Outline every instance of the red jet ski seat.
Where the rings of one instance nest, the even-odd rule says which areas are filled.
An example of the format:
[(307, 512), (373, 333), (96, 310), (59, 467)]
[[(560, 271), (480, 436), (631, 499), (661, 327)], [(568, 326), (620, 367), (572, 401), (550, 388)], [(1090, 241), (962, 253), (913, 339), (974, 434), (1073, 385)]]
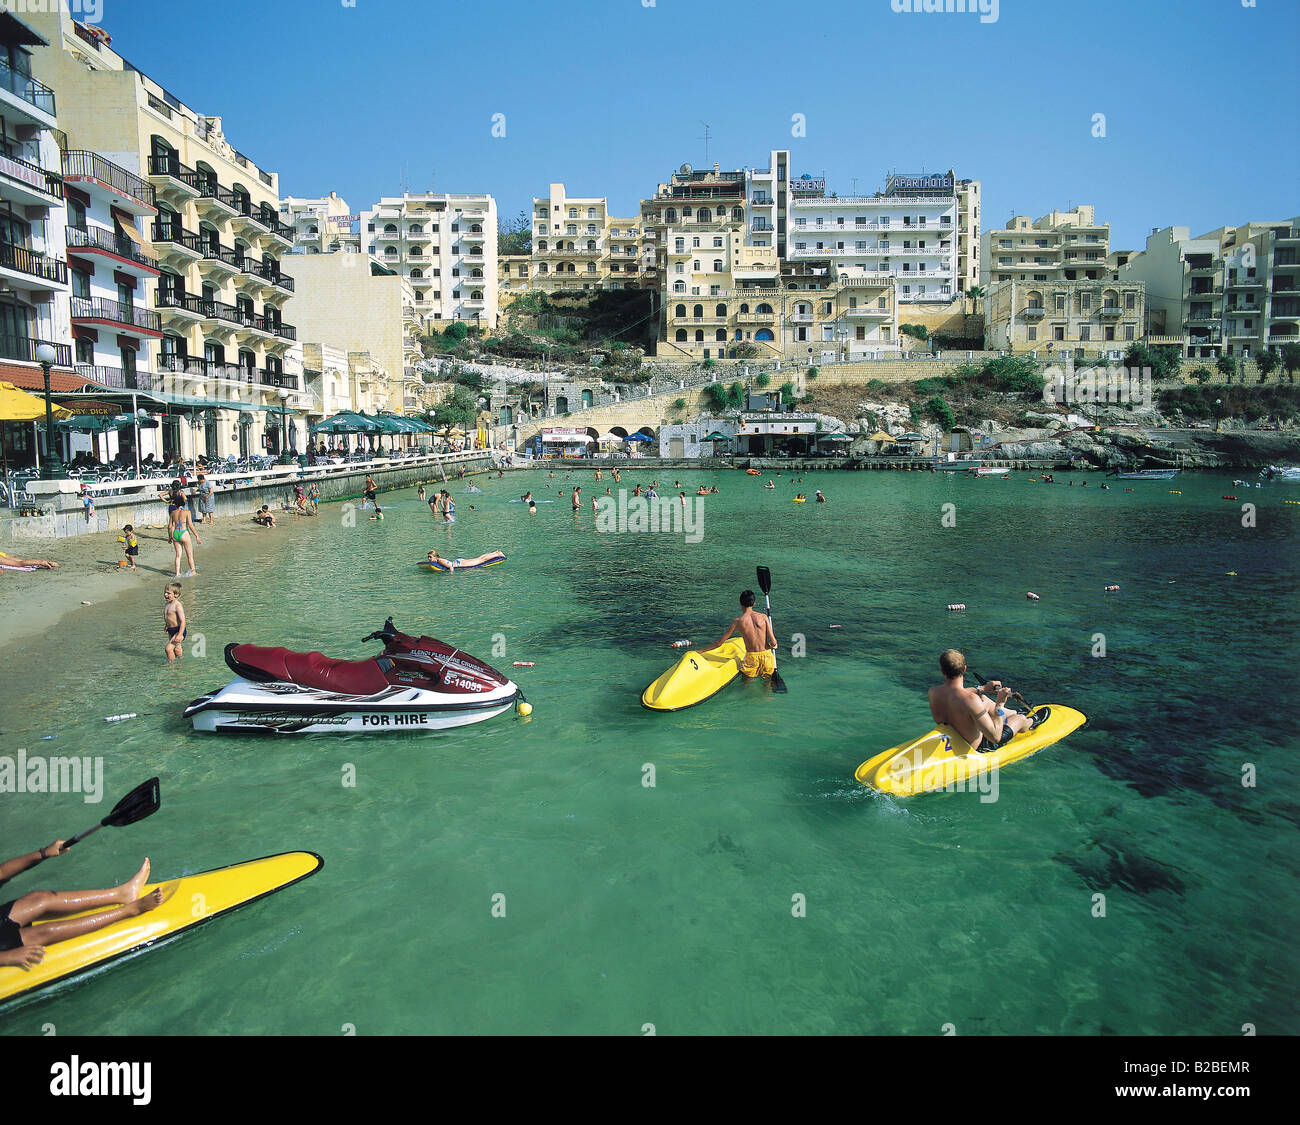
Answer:
[(299, 653), (284, 648), (232, 643), (225, 648), (226, 663), (236, 674), (255, 682), (290, 682), (304, 687), (350, 695), (374, 695), (392, 686), (377, 658), (350, 660), (330, 658), (319, 652)]

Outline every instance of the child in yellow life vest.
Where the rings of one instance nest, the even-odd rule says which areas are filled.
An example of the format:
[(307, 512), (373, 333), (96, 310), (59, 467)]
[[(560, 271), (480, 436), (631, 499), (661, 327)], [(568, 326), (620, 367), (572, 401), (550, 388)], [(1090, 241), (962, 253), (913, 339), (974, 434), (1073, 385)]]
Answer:
[(125, 545), (125, 561), (122, 565), (129, 566), (130, 571), (138, 572), (135, 560), (139, 551), (138, 540), (134, 533), (133, 526), (128, 524), (123, 527), (124, 534), (118, 537), (118, 541)]

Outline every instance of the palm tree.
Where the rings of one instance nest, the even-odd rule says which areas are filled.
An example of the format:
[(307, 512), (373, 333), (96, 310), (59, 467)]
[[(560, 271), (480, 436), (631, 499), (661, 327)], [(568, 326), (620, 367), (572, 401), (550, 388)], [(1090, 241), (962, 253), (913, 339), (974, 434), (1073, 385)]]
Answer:
[[(970, 299), (972, 308), (971, 315), (975, 314), (979, 300), (985, 295), (985, 289), (978, 285), (968, 286), (965, 292), (965, 297)], [(969, 337), (968, 327), (964, 323), (963, 330), (965, 336)]]
[(1283, 345), (1281, 352), (1281, 361), (1288, 378), (1288, 382), (1294, 382), (1294, 373), (1300, 369), (1300, 343), (1290, 342)]
[(1268, 347), (1261, 352), (1256, 358), (1256, 365), (1259, 373), (1258, 382), (1262, 384), (1267, 381), (1268, 376), (1281, 364), (1281, 357), (1276, 348)]

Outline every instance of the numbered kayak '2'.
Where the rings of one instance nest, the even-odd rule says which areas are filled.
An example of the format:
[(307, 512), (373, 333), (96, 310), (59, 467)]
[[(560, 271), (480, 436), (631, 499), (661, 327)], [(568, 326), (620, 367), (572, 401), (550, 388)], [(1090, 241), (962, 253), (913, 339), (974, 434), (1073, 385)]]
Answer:
[(641, 704), (648, 709), (663, 711), (676, 711), (705, 701), (727, 686), (738, 674), (746, 653), (744, 638), (736, 637), (705, 651), (688, 650), (681, 659), (646, 688), (641, 697)]
[(1079, 711), (1060, 705), (1044, 705), (1033, 709), (1031, 715), (1043, 717), (1036, 727), (1015, 736), (1003, 746), (986, 753), (971, 750), (970, 745), (954, 728), (943, 725), (918, 738), (884, 751), (860, 765), (854, 775), (858, 781), (879, 791), (900, 796), (908, 796), (953, 788), (1022, 759), (1064, 738), (1086, 722), (1086, 717)]
[[(40, 990), (167, 941), (196, 926), (283, 889), (318, 872), (325, 861), (314, 852), (300, 851), (279, 854), (145, 886), (145, 894), (161, 886), (166, 899), (152, 911), (125, 919), (81, 937), (46, 946), (43, 960), (28, 971), (15, 967), (0, 967), (0, 1009), (16, 1004)], [(57, 920), (67, 920), (81, 915), (67, 915)]]

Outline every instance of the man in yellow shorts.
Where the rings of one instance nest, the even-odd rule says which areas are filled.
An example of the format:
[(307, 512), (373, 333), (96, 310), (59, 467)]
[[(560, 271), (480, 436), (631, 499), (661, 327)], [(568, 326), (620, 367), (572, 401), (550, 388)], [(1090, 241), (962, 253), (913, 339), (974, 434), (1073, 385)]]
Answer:
[(775, 670), (774, 650), (778, 647), (769, 616), (755, 610), (756, 597), (752, 590), (745, 590), (740, 594), (741, 615), (734, 620), (726, 632), (713, 647), (721, 644), (739, 630), (746, 643), (746, 655), (740, 670), (748, 679), (759, 676), (770, 677)]

